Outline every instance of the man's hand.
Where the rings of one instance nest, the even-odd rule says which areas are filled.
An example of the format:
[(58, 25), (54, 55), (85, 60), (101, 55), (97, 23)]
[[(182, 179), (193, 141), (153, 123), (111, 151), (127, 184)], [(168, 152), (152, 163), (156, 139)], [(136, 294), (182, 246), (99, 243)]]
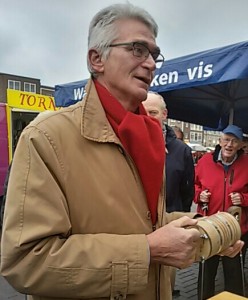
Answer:
[(231, 199), (233, 205), (241, 205), (242, 201), (242, 197), (240, 193), (234, 192), (232, 193), (229, 194), (229, 195)]
[(199, 200), (204, 203), (208, 203), (210, 198), (211, 194), (208, 190), (205, 190), (201, 192), (200, 195), (200, 196)]
[(200, 238), (200, 232), (194, 228), (190, 228), (186, 229), (186, 227), (194, 226), (197, 224), (197, 220), (185, 216), (177, 220), (170, 222), (170, 223), (147, 235), (148, 244), (150, 249), (151, 261), (166, 265), (172, 266), (178, 268), (185, 268), (191, 265), (195, 260), (197, 245)]
[(239, 240), (232, 246), (231, 246), (225, 250), (220, 253), (221, 256), (227, 256), (232, 258), (236, 256), (241, 250), (244, 244), (244, 242), (240, 240)]

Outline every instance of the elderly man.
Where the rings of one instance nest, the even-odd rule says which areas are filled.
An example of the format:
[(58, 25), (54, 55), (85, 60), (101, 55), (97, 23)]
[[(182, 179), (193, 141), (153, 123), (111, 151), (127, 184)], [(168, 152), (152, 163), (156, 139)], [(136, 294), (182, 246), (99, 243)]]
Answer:
[[(240, 206), (242, 209), (241, 220), (242, 239), (246, 242), (242, 250), (244, 259), (248, 238), (248, 192), (248, 156), (244, 155), (242, 148), (243, 144), (242, 140), (243, 136), (242, 130), (238, 127), (234, 125), (229, 125), (222, 133), (219, 144), (213, 153), (208, 153), (203, 156), (196, 166), (195, 185), (195, 196), (194, 200), (198, 205), (198, 211), (207, 215), (211, 215), (221, 211), (227, 211), (232, 206)], [(223, 266), (225, 281), (225, 290), (238, 294), (243, 295), (242, 265), (239, 254), (235, 258), (222, 257)], [(203, 298), (206, 299), (214, 295), (215, 285), (215, 278), (219, 262), (219, 256), (215, 256), (205, 261), (204, 274)], [(199, 286), (200, 288), (202, 270), (200, 268), (199, 277)]]
[[(24, 129), (16, 149), (10, 174), (3, 228), (1, 266), (2, 275), (18, 290), (29, 295), (32, 300), (93, 299), (125, 299), (140, 300), (171, 299), (169, 279), (166, 273), (169, 264), (181, 268), (192, 264), (196, 251), (196, 244), (201, 235), (195, 228), (186, 230), (185, 226), (194, 225), (198, 222), (185, 216), (166, 225), (172, 217), (165, 215), (163, 203), (163, 189), (164, 147), (161, 129), (159, 123), (147, 116), (141, 103), (146, 97), (157, 63), (164, 61), (155, 40), (157, 35), (157, 25), (151, 16), (144, 10), (127, 3), (109, 6), (97, 13), (90, 24), (88, 40), (88, 65), (92, 78), (89, 82), (84, 99), (71, 107), (46, 115), (40, 116)], [(243, 245), (239, 240), (231, 249), (233, 256)]]
[(190, 147), (176, 137), (173, 129), (165, 123), (168, 113), (165, 102), (162, 96), (156, 93), (149, 92), (146, 100), (142, 103), (145, 108), (148, 115), (157, 119), (161, 125), (165, 139), (166, 155), (166, 205), (166, 212), (180, 211), (189, 212), (190, 210), (194, 195), (194, 164)]
[[(194, 195), (194, 165), (191, 150), (191, 148), (183, 142), (177, 138), (173, 129), (165, 123), (168, 113), (165, 102), (162, 96), (156, 93), (149, 92), (146, 100), (142, 103), (145, 108), (148, 115), (157, 119), (162, 127), (165, 141), (166, 153), (165, 167), (166, 173), (166, 185), (165, 189), (166, 201), (166, 212), (180, 211), (189, 212), (190, 210)], [(175, 280), (175, 273), (176, 269), (173, 269), (171, 277), (172, 289), (174, 295), (178, 294), (180, 290), (174, 290)]]

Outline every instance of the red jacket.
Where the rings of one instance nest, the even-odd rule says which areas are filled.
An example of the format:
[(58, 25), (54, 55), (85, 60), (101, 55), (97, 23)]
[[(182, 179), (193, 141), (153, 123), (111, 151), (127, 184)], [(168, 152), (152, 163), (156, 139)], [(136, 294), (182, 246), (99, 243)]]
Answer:
[(241, 206), (242, 208), (241, 225), (242, 235), (248, 231), (248, 155), (240, 154), (233, 164), (229, 168), (226, 173), (223, 166), (217, 159), (220, 148), (218, 145), (215, 152), (206, 154), (199, 160), (195, 170), (195, 193), (194, 202), (198, 204), (197, 209), (198, 213), (203, 213), (201, 202), (199, 201), (200, 193), (204, 190), (208, 190), (211, 194), (208, 208), (207, 215), (211, 215), (221, 211), (227, 211), (232, 204), (229, 194), (236, 191), (242, 195), (242, 202)]

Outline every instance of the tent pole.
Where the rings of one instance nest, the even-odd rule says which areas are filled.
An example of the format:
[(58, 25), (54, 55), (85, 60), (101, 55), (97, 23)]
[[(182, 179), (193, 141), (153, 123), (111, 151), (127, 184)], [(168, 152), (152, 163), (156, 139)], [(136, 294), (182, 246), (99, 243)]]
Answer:
[(229, 124), (233, 124), (234, 116), (234, 109), (232, 108), (230, 109), (229, 118)]

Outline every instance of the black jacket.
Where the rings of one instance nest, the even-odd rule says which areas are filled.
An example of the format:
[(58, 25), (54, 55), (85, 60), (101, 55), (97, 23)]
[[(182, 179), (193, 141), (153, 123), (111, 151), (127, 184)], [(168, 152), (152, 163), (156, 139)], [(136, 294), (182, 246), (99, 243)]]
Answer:
[(166, 208), (167, 212), (179, 211), (183, 211), (188, 212), (190, 210), (194, 195), (194, 165), (191, 150), (191, 148), (182, 141), (176, 138), (176, 136), (172, 128), (166, 125), (165, 124), (166, 147), (168, 152), (166, 156)]

